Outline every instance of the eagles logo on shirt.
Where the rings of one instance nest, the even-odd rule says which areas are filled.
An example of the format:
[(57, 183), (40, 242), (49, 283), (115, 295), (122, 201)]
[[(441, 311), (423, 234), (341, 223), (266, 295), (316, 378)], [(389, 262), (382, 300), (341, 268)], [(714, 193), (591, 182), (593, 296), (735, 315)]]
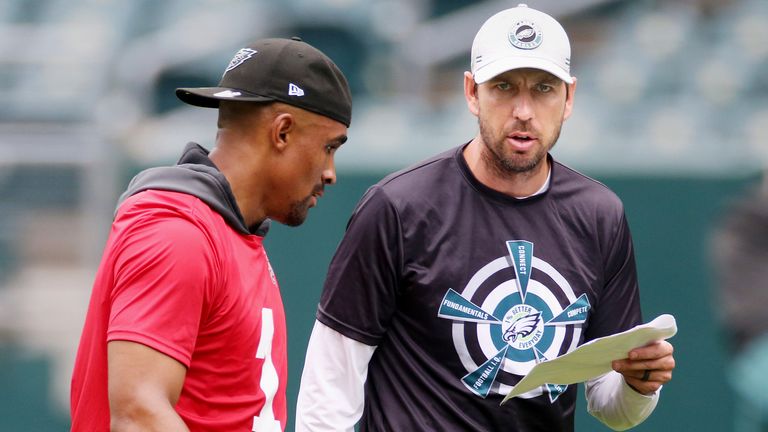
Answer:
[[(515, 343), (524, 343), (529, 347), (535, 344), (541, 336), (543, 330), (541, 324), (541, 313), (532, 308), (528, 308), (523, 316), (515, 315), (509, 318), (505, 318), (503, 326), (511, 323), (505, 330), (502, 339), (508, 343), (514, 346)], [(517, 305), (518, 308), (526, 305)]]
[[(537, 363), (563, 354), (576, 348), (579, 342), (582, 330), (581, 326), (587, 319), (590, 306), (586, 293), (577, 298), (569, 284), (554, 267), (533, 255), (533, 243), (525, 240), (506, 241), (508, 254), (495, 259), (476, 272), (461, 292), (449, 288), (440, 305), (438, 317), (453, 320), (453, 342), (467, 373), (461, 380), (469, 390), (484, 399), (490, 392), (505, 396), (517, 382)], [(546, 392), (553, 403), (568, 386), (547, 384), (520, 396), (524, 398), (536, 397)], [(510, 266), (514, 271), (514, 279), (503, 275), (510, 275)], [(537, 277), (530, 278), (535, 268)]]

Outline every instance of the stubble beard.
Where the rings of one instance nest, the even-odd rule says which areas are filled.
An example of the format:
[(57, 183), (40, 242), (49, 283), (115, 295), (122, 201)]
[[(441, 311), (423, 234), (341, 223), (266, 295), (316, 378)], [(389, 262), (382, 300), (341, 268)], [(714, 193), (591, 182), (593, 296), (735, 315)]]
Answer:
[(549, 151), (553, 148), (559, 137), (562, 126), (562, 122), (556, 127), (553, 139), (549, 142), (543, 142), (544, 145), (539, 146), (534, 154), (527, 156), (516, 154), (506, 156), (505, 147), (506, 134), (502, 133), (498, 134), (485, 122), (482, 116), (478, 116), (480, 134), (484, 144), (481, 156), (486, 165), (502, 177), (510, 177), (522, 174), (533, 174), (534, 169), (538, 167)]
[(324, 190), (324, 186), (322, 184), (315, 187), (311, 195), (300, 201), (293, 202), (289, 207), (289, 211), (283, 222), (286, 225), (293, 227), (301, 225), (306, 219), (308, 215), (313, 197)]
[(290, 205), (289, 211), (283, 223), (288, 226), (294, 227), (299, 226), (305, 221), (308, 215), (312, 195), (304, 200), (295, 202)]

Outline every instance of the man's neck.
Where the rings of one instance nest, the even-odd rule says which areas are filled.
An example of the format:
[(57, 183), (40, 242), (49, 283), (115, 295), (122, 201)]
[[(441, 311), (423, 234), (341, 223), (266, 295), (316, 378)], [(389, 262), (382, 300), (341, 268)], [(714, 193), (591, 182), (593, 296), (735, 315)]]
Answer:
[(229, 183), (239, 209), (247, 226), (251, 226), (261, 222), (267, 217), (263, 207), (263, 203), (259, 199), (262, 195), (259, 189), (260, 184), (255, 184), (252, 172), (254, 165), (249, 159), (252, 155), (243, 152), (235, 145), (222, 143), (220, 139), (215, 147), (208, 156), (217, 166)]
[(540, 193), (548, 181), (550, 169), (549, 161), (546, 157), (532, 170), (520, 173), (501, 173), (493, 167), (489, 166), (482, 156), (483, 145), (478, 136), (464, 149), (463, 156), (471, 172), (482, 184), (494, 190), (516, 198), (524, 198)]

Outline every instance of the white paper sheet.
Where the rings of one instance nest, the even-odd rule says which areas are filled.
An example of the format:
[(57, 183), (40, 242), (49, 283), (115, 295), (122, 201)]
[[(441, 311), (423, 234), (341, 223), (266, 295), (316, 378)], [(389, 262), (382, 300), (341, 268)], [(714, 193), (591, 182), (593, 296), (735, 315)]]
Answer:
[(668, 314), (663, 314), (648, 323), (636, 326), (630, 330), (590, 341), (574, 350), (559, 357), (539, 363), (532, 368), (504, 399), (501, 403), (505, 403), (509, 399), (527, 392), (546, 383), (566, 385), (582, 382), (608, 372), (612, 370), (611, 365), (612, 361), (627, 358), (628, 352), (635, 348), (644, 346), (653, 341), (667, 339), (675, 335), (677, 331), (675, 318)]

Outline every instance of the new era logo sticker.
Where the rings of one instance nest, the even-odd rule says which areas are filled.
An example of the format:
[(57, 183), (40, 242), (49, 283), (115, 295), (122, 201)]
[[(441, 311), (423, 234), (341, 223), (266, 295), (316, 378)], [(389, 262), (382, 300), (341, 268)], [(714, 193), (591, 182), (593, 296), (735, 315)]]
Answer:
[(220, 97), (224, 97), (231, 98), (236, 97), (241, 95), (241, 93), (239, 92), (234, 91), (230, 90), (226, 90), (214, 94), (213, 96)]
[(239, 66), (247, 60), (251, 58), (258, 51), (248, 48), (241, 48), (235, 55), (230, 62), (225, 71), (225, 73)]
[(304, 90), (292, 83), (289, 83), (288, 95), (295, 96), (304, 96)]

